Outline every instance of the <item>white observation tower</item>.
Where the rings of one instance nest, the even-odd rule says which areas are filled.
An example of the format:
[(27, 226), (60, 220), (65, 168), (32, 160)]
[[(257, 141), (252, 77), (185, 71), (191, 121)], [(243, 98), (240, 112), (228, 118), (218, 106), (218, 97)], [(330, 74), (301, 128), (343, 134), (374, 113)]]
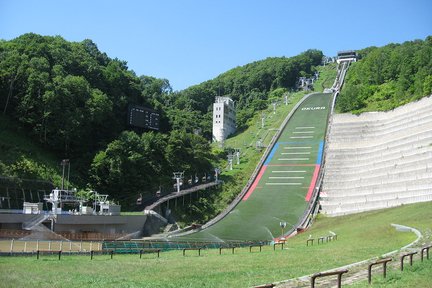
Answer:
[(229, 135), (233, 134), (236, 130), (236, 115), (235, 111), (234, 102), (231, 98), (224, 96), (217, 96), (213, 105), (213, 128), (212, 132), (213, 136), (213, 142), (221, 142), (225, 140)]

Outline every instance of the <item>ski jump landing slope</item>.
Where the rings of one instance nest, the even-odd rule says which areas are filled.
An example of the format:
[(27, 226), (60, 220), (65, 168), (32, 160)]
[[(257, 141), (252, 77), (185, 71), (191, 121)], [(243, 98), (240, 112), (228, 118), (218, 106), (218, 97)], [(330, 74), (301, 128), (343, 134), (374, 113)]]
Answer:
[(279, 137), (275, 142), (248, 191), (234, 208), (222, 219), (210, 226), (198, 232), (182, 236), (181, 240), (210, 241), (239, 240), (243, 241), (272, 240), (282, 236), (280, 222), (287, 222), (284, 233), (295, 227), (303, 216), (305, 211), (308, 207), (322, 163), (322, 158), (327, 125), (333, 98), (333, 93), (314, 93), (303, 99), (301, 103), (283, 128)]

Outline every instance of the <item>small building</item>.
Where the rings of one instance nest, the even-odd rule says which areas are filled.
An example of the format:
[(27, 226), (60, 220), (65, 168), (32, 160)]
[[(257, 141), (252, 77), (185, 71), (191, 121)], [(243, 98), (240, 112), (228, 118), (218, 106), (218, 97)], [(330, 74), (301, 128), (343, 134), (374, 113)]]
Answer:
[(347, 50), (349, 51), (339, 51), (338, 54), (337, 59), (337, 63), (340, 63), (346, 61), (352, 62), (356, 62), (357, 60), (357, 55), (356, 51), (352, 50)]
[(233, 134), (236, 130), (236, 114), (235, 109), (234, 102), (231, 98), (224, 96), (217, 96), (213, 105), (213, 128), (212, 132), (213, 136), (213, 142), (221, 142), (225, 140), (229, 135)]
[(36, 203), (24, 202), (23, 205), (23, 214), (41, 214), (42, 211), (43, 213), (43, 203)]

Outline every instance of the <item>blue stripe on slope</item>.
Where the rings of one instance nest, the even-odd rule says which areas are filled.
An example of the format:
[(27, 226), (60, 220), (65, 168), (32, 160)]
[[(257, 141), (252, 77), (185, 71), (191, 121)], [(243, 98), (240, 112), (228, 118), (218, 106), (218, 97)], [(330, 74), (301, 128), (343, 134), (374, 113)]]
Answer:
[(279, 142), (275, 144), (272, 149), (265, 162), (264, 161), (264, 165), (268, 165), (274, 156), (274, 155), (276, 152), (277, 148), (278, 148), (280, 143)]
[(321, 165), (323, 153), (324, 143), (324, 141), (320, 141), (319, 146), (317, 158), (316, 164), (319, 165)]

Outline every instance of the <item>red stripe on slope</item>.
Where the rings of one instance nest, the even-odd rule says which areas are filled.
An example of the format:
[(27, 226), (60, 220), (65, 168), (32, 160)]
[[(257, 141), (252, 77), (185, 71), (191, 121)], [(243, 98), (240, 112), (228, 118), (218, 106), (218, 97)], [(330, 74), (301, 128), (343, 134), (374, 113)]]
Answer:
[(315, 187), (319, 172), (320, 168), (320, 165), (316, 164), (315, 167), (313, 175), (310, 186), (309, 187), (308, 192), (304, 200), (308, 202), (312, 196), (313, 192), (313, 191)]
[(246, 194), (245, 195), (242, 200), (245, 201), (247, 200), (254, 191), (255, 190), (267, 167), (266, 165), (263, 165), (260, 171), (255, 179), (253, 183)]

